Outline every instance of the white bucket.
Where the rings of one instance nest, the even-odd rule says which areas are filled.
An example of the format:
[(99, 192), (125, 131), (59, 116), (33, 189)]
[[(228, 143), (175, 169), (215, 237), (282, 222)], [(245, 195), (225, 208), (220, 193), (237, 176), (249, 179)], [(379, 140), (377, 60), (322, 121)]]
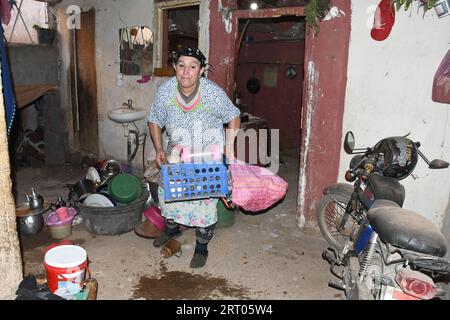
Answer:
[(85, 272), (87, 268), (87, 254), (85, 250), (79, 246), (73, 245), (59, 245), (47, 251), (44, 258), (44, 263), (47, 276), (47, 284), (50, 290), (54, 292), (60, 289), (70, 288), (71, 292), (76, 294), (76, 290), (81, 291), (81, 282), (84, 281), (85, 276)]

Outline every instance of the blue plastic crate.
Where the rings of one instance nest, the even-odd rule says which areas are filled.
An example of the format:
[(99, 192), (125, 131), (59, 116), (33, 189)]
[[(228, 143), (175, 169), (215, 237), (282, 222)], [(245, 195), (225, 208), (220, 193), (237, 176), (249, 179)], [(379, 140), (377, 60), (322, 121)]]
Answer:
[(216, 197), (225, 197), (229, 192), (227, 167), (221, 162), (213, 162), (211, 163), (192, 163), (170, 164), (164, 164), (161, 169), (162, 179), (166, 202), (209, 198)]

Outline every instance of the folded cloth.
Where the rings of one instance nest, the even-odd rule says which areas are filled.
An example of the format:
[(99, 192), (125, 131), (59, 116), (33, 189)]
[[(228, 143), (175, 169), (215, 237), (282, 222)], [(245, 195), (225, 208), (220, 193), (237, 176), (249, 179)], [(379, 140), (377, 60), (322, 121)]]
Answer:
[(288, 183), (280, 177), (269, 170), (265, 168), (257, 166), (240, 163), (234, 163), (229, 166), (232, 182), (232, 192), (231, 196), (232, 202), (245, 210), (255, 212), (266, 209), (284, 197), (287, 191)]

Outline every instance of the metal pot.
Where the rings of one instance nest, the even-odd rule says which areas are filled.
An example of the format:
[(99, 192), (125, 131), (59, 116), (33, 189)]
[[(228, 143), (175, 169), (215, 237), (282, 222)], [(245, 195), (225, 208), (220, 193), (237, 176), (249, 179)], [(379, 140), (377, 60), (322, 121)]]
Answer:
[(114, 176), (122, 172), (121, 168), (121, 164), (118, 161), (114, 160), (107, 160), (103, 165), (101, 169), (102, 180), (106, 179), (106, 178)]
[(36, 214), (38, 215), (33, 215), (22, 217), (17, 217), (17, 223), (19, 234), (24, 235), (33, 235), (37, 234), (42, 230), (44, 223), (43, 215), (41, 214)]
[(16, 205), (15, 209), (16, 215), (17, 227), (19, 234), (24, 235), (33, 235), (37, 234), (42, 230), (44, 223), (43, 214), (50, 209), (50, 204), (45, 202), (40, 208), (34, 209), (30, 208), (29, 203), (23, 203)]

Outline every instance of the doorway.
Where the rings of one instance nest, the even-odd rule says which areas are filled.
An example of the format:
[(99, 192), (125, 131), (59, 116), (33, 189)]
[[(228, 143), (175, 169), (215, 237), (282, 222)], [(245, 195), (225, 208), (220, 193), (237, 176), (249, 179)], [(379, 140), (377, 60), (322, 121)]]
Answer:
[[(177, 51), (184, 47), (198, 47), (199, 10), (199, 5), (191, 6), (171, 9), (167, 9), (167, 21), (166, 25), (168, 26), (167, 41), (167, 53), (169, 54)], [(173, 63), (169, 60), (169, 64)]]
[(72, 88), (73, 106), (73, 117), (75, 144), (79, 151), (88, 153), (98, 155), (99, 151), (98, 126), (97, 98), (95, 38), (95, 10), (93, 10), (81, 13), (81, 28), (73, 31), (75, 37), (72, 54), (73, 62), (73, 84)]
[(190, 46), (199, 47), (199, 27), (200, 7), (199, 0), (174, 0), (155, 3), (155, 25), (154, 60), (155, 70), (154, 74), (157, 76), (174, 76), (174, 71), (172, 65), (174, 56), (171, 54), (183, 47)]
[(279, 139), (280, 155), (285, 154), (298, 158), (300, 153), (301, 133), (300, 128), (301, 122), (303, 91), (303, 77), (305, 45), (305, 17), (291, 16), (282, 16), (274, 18), (239, 19), (239, 36), (240, 42), (237, 53), (235, 79), (235, 95), (237, 104), (243, 114), (251, 117), (258, 117), (266, 120), (269, 129), (279, 129)]
[[(270, 152), (272, 161), (277, 159), (279, 167), (277, 174), (286, 179), (290, 186), (298, 186), (288, 188), (288, 193), (282, 205), (286, 206), (285, 211), (295, 211), (297, 222), (301, 224), (301, 191), (300, 184), (304, 169), (301, 165), (304, 159), (303, 155), (304, 137), (303, 126), (306, 119), (302, 119), (306, 113), (305, 107), (308, 79), (304, 76), (304, 72), (307, 68), (303, 61), (309, 61), (312, 37), (306, 31), (305, 15), (303, 6), (285, 8), (249, 10), (239, 10), (234, 12), (233, 19), (233, 25), (236, 31), (231, 37), (232, 67), (227, 76), (234, 85), (227, 87), (229, 94), (235, 99), (237, 94), (243, 110), (249, 109), (255, 116), (266, 117), (270, 122), (268, 129), (280, 129), (279, 149), (271, 146), (272, 151), (280, 151), (278, 158)], [(252, 93), (247, 86), (249, 79), (253, 78), (253, 73), (260, 82), (260, 90), (256, 93)], [(244, 64), (250, 65), (245, 68)]]

